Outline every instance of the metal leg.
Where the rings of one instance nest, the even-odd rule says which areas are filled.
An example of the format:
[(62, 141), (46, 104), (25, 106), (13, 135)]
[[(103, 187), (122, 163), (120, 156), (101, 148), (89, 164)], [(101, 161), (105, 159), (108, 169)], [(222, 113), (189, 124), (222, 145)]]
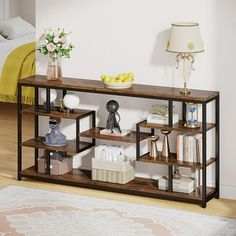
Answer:
[(168, 168), (168, 191), (171, 192), (173, 191), (173, 166), (169, 165)]
[(50, 105), (51, 105), (50, 102), (50, 88), (46, 88), (46, 109), (47, 113), (50, 113), (51, 108)]
[(207, 119), (206, 102), (202, 103), (202, 206), (203, 208), (206, 204), (206, 197), (207, 179), (207, 171), (206, 164), (207, 146), (206, 131), (207, 133), (206, 125)]
[(136, 126), (136, 159), (138, 162), (140, 155), (140, 131), (139, 122)]
[(172, 127), (173, 125), (173, 101), (171, 100), (170, 99), (168, 103), (169, 107), (168, 117), (169, 119), (169, 127)]
[[(173, 166), (169, 165), (168, 168), (168, 191), (172, 192), (173, 190)], [(169, 127), (172, 127), (173, 125), (173, 101), (171, 100), (170, 99), (168, 103), (169, 107), (169, 111), (168, 115), (169, 121)]]
[(76, 152), (79, 153), (80, 151), (80, 119), (78, 118), (76, 118)]
[(182, 120), (185, 121), (186, 121), (186, 102), (182, 102)]
[[(39, 134), (38, 135), (39, 121), (38, 115), (35, 115), (35, 123), (34, 121), (35, 125), (34, 123), (35, 129), (35, 138), (37, 138)], [(39, 158), (38, 148), (35, 148), (35, 170), (38, 171), (38, 156)], [(35, 87), (35, 106), (36, 110), (38, 106), (38, 89), (39, 88)]]
[(23, 178), (21, 176), (22, 166), (22, 145), (21, 147), (22, 139), (22, 112), (21, 114), (22, 106), (22, 88), (20, 84), (18, 84), (18, 98), (17, 103), (18, 121), (17, 123), (18, 127), (18, 148), (17, 152), (18, 156), (18, 166), (17, 173), (18, 179), (19, 181)]
[[(93, 111), (92, 116), (92, 127), (95, 128), (96, 126), (96, 113), (97, 112)], [(94, 138), (93, 137), (92, 142), (93, 146), (97, 145), (96, 144), (96, 139)]]
[(215, 121), (216, 125), (215, 136), (215, 153), (216, 159), (215, 176), (216, 179), (215, 182), (217, 196), (215, 197), (218, 199), (219, 197), (220, 187), (220, 164), (219, 166), (220, 158), (220, 97), (218, 96), (215, 101)]
[(49, 175), (50, 175), (50, 164), (51, 166), (50, 161), (50, 151), (48, 150), (45, 151), (46, 155), (46, 174)]

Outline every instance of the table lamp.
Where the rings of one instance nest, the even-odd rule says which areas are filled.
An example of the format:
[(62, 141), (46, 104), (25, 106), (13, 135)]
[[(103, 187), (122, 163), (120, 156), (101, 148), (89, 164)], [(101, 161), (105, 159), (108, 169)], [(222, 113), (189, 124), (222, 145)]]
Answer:
[(186, 95), (190, 93), (190, 91), (187, 87), (187, 83), (190, 76), (192, 70), (194, 70), (193, 66), (194, 60), (194, 53), (199, 53), (204, 51), (203, 44), (201, 37), (198, 23), (188, 22), (179, 22), (177, 23), (173, 23), (172, 25), (168, 43), (167, 42), (167, 47), (166, 49), (168, 52), (177, 53), (176, 60), (177, 60), (177, 64), (176, 68), (178, 69), (181, 64), (182, 72), (181, 70), (184, 83), (184, 87), (185, 88), (181, 89), (180, 93)]

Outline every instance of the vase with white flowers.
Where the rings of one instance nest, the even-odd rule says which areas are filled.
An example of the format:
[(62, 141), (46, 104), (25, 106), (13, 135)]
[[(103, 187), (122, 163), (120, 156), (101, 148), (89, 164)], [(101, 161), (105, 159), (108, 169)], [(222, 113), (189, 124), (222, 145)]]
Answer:
[(48, 80), (57, 80), (62, 78), (61, 59), (64, 58), (70, 58), (70, 54), (74, 46), (71, 43), (69, 36), (70, 33), (65, 33), (64, 29), (56, 28), (58, 29), (47, 28), (44, 33), (40, 36), (39, 40), (39, 44), (38, 51), (43, 54), (45, 55), (49, 55), (49, 59), (47, 71), (47, 76)]

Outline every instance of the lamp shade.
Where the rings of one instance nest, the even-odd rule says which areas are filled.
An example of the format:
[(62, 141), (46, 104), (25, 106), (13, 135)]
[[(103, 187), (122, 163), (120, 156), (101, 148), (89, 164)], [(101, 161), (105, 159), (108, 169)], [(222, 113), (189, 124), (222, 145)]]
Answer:
[(179, 22), (177, 23), (173, 23), (171, 29), (170, 35), (166, 50), (169, 52), (178, 53), (197, 53), (202, 52), (204, 51), (203, 44), (201, 37), (198, 23), (188, 22)]

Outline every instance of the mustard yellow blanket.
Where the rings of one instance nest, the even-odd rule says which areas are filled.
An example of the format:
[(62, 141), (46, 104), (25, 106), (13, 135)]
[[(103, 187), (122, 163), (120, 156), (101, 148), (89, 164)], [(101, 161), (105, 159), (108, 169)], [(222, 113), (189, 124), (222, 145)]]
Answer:
[[(35, 44), (36, 43), (32, 42), (19, 47), (12, 51), (8, 56), (4, 63), (0, 79), (0, 102), (8, 102), (13, 103), (17, 102), (17, 84), (18, 80), (34, 75), (35, 75)], [(22, 101), (23, 103), (32, 105), (34, 102), (34, 93), (33, 88), (27, 87), (23, 87), (22, 92)]]

